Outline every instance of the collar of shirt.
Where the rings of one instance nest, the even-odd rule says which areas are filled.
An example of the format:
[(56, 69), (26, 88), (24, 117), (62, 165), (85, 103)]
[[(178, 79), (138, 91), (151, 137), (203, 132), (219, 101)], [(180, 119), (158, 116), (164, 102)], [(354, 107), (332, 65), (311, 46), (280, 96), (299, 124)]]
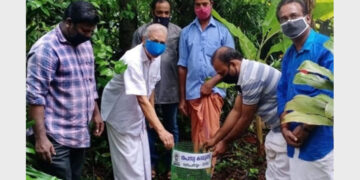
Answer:
[(300, 54), (304, 52), (305, 51), (310, 51), (311, 49), (311, 45), (313, 44), (315, 36), (315, 32), (311, 27), (310, 30), (309, 35), (305, 42), (303, 46), (298, 53), (296, 50), (294, 43), (291, 48), (295, 51), (293, 52), (297, 52), (298, 55), (299, 54)]
[(147, 63), (148, 61), (149, 64), (153, 62), (156, 58), (152, 59), (154, 60), (148, 58), (148, 57), (145, 52), (145, 48), (143, 44), (141, 44), (141, 59), (143, 63)]
[[(191, 24), (191, 25), (195, 25), (196, 26), (200, 29), (202, 29), (200, 24), (198, 18), (196, 17)], [(206, 30), (209, 26), (213, 26), (216, 27), (217, 26), (215, 21), (213, 17), (211, 15), (210, 20), (208, 26), (207, 25)]]
[(58, 24), (55, 29), (56, 35), (59, 40), (59, 42), (66, 44), (70, 44), (69, 40), (68, 42), (61, 30), (60, 25), (61, 24)]

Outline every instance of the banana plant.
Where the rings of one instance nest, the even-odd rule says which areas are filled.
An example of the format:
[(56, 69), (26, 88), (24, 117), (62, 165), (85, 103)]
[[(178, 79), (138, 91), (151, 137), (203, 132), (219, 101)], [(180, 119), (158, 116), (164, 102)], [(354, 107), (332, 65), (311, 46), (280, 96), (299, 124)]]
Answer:
[[(261, 55), (264, 45), (269, 42), (270, 39), (280, 32), (280, 25), (277, 20), (276, 15), (276, 7), (280, 0), (272, 0), (268, 11), (266, 14), (265, 18), (262, 23), (262, 38), (260, 42), (252, 42), (243, 32), (240, 27), (238, 27), (228, 21), (219, 15), (217, 11), (213, 9), (212, 12), (213, 17), (214, 17), (226, 26), (229, 30), (231, 34), (239, 40), (239, 47), (245, 58), (255, 60), (260, 62), (265, 63), (270, 54), (276, 52), (281, 51), (284, 53), (291, 43), (289, 39), (282, 41), (269, 51), (265, 59), (261, 59)], [(264, 5), (268, 5), (268, 3), (264, 2)], [(260, 44), (257, 48), (255, 44)]]
[[(292, 43), (292, 42), (288, 37), (284, 36), (281, 32), (280, 25), (278, 21), (276, 16), (276, 12), (277, 6), (280, 0), (271, 0), (270, 3), (263, 1), (261, 2), (265, 5), (271, 4), (262, 23), (262, 38), (260, 42), (252, 42), (243, 32), (240, 27), (236, 26), (225, 19), (219, 15), (217, 11), (213, 9), (212, 12), (213, 17), (222, 23), (227, 27), (231, 34), (239, 40), (239, 46), (241, 51), (245, 58), (254, 60), (265, 63), (268, 59), (273, 53), (280, 52), (285, 53)], [(333, 8), (333, 0), (317, 0), (315, 6), (314, 10), (312, 15), (314, 20), (318, 20), (325, 21), (330, 19), (334, 17)], [(261, 59), (261, 55), (263, 51), (263, 47), (274, 37), (280, 33), (280, 40), (278, 43), (271, 46), (264, 59)], [(280, 60), (273, 60), (272, 66), (276, 68), (280, 68)], [(254, 46), (259, 43), (258, 47)]]

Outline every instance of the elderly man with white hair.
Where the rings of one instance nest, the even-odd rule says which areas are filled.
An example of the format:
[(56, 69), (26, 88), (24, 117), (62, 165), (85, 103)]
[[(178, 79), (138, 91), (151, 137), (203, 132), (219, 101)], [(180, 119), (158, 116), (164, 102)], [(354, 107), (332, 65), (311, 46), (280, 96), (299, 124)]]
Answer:
[(156, 84), (160, 79), (160, 55), (165, 51), (166, 47), (165, 43), (167, 39), (167, 29), (163, 26), (159, 24), (153, 24), (147, 27), (142, 39), (142, 43), (127, 51), (120, 59), (122, 61), (127, 64), (127, 68), (124, 74), (116, 74), (113, 78), (106, 86), (103, 91), (101, 107), (102, 111), (102, 116), (107, 125), (107, 131), (115, 180), (123, 180), (127, 179), (136, 180), (151, 180), (151, 166), (147, 130), (146, 132), (145, 118), (155, 130), (166, 148), (171, 149), (174, 145), (173, 135), (164, 128), (156, 114), (154, 108), (154, 89)]

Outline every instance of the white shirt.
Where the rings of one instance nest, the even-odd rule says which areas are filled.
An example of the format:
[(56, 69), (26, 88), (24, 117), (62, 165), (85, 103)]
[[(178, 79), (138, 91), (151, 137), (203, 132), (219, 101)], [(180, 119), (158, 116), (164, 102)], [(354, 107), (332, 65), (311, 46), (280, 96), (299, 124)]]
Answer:
[(127, 51), (120, 59), (127, 64), (127, 68), (124, 74), (116, 74), (105, 87), (103, 92), (101, 106), (101, 113), (103, 120), (110, 124), (121, 134), (128, 134), (138, 136), (143, 128), (145, 128), (145, 117), (137, 100), (136, 96), (146, 96), (149, 98), (157, 83), (160, 79), (160, 56), (151, 61), (147, 58), (142, 44), (140, 44), (135, 47)]

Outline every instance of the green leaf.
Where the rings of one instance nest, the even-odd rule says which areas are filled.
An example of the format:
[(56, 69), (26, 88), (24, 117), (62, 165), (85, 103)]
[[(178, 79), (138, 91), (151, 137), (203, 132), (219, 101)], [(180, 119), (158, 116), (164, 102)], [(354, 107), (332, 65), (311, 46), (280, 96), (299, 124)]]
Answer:
[(31, 120), (31, 121), (26, 122), (26, 129), (31, 127), (35, 124), (35, 120)]
[[(286, 104), (285, 109), (287, 111), (297, 111), (306, 113), (311, 114), (324, 115), (325, 111), (326, 104), (333, 100), (331, 99), (325, 100), (318, 96), (312, 97), (304, 95), (297, 95), (290, 101)], [(321, 94), (321, 96), (327, 96), (322, 94)]]
[(47, 14), (45, 15), (49, 17), (50, 15), (49, 11), (45, 8), (41, 7), (40, 7), (41, 11), (45, 14)]
[(294, 122), (300, 122), (308, 124), (319, 125), (332, 125), (333, 119), (333, 99), (328, 96), (323, 94), (319, 94), (318, 96), (312, 97), (304, 95), (299, 95), (295, 96), (292, 100), (287, 103), (285, 107), (285, 111), (291, 111), (284, 118), (286, 119), (281, 123)]
[(230, 84), (223, 82), (221, 82), (217, 84), (216, 87), (226, 89), (232, 87), (233, 87), (237, 84)]
[(123, 74), (127, 68), (127, 64), (125, 64), (123, 60), (118, 60), (120, 61), (115, 61), (114, 64), (115, 64), (114, 69), (115, 73), (119, 74)]
[(112, 77), (114, 73), (111, 69), (107, 68), (105, 69), (104, 69), (100, 71), (100, 75), (105, 76)]
[(291, 46), (292, 42), (291, 40), (283, 35), (283, 40), (276, 44), (271, 46), (270, 50), (269, 50), (265, 59), (267, 59), (268, 56), (275, 52), (279, 52), (279, 51), (283, 52), (283, 54), (285, 53), (287, 49)]
[(26, 147), (26, 153), (35, 154), (35, 150), (32, 148)]
[(294, 84), (309, 85), (318, 89), (334, 90), (333, 89), (333, 84), (332, 82), (317, 75), (311, 74), (305, 74), (301, 72), (300, 72), (296, 74), (293, 82)]
[(308, 114), (304, 113), (296, 112), (293, 112), (289, 113), (284, 116), (284, 120), (282, 123), (296, 122), (309, 124), (312, 125), (320, 125), (333, 126), (333, 121), (323, 116), (319, 115)]
[(107, 158), (105, 157), (110, 157), (110, 153), (105, 153), (101, 154), (101, 156), (102, 157)]
[(42, 4), (41, 2), (37, 0), (32, 0), (34, 1), (29, 1), (31, 2), (32, 10), (39, 8), (43, 5)]
[(334, 42), (332, 41), (334, 41), (332, 36), (329, 40), (324, 43), (324, 47), (326, 48), (330, 51), (331, 51), (332, 54), (334, 54), (334, 53), (333, 46), (334, 48), (333, 44)]
[(100, 60), (102, 61), (97, 61), (96, 64), (98, 64), (99, 68), (105, 67), (110, 64), (109, 63), (108, 61)]
[(277, 6), (280, 1), (281, 0), (272, 0), (271, 3), (270, 7), (268, 11), (262, 24), (262, 30), (263, 36), (268, 33), (267, 37), (270, 37), (279, 32), (280, 32), (280, 25), (278, 21), (276, 16), (276, 12)]
[[(333, 75), (331, 71), (311, 61), (307, 60), (306, 60), (299, 66), (298, 71), (300, 71), (295, 76), (293, 83), (298, 84), (310, 85), (318, 89), (322, 89), (333, 90)], [(305, 71), (305, 73), (301, 72)], [(306, 72), (308, 72), (310, 73), (306, 73)], [(317, 73), (315, 74), (312, 73)], [(326, 78), (323, 77), (328, 77)]]
[(319, 19), (323, 21), (327, 20), (334, 17), (334, 5), (333, 0), (316, 0), (315, 8), (314, 9), (312, 13), (313, 19)]
[(333, 108), (333, 101), (330, 101), (327, 105), (326, 103), (325, 110), (325, 117), (330, 118), (332, 119), (334, 116), (334, 115), (333, 111), (334, 113)]
[(275, 68), (279, 70), (281, 70), (281, 59), (277, 60), (274, 60), (270, 65), (270, 66)]
[(242, 52), (245, 58), (250, 59), (256, 59), (257, 52), (258, 50), (255, 46), (241, 30), (240, 28), (229, 22), (225, 19), (221, 17), (215, 9), (212, 9), (212, 15), (219, 21), (227, 27), (231, 34), (239, 39), (239, 44)]
[(99, 3), (97, 3), (93, 1), (91, 2), (93, 6), (97, 9), (101, 9), (99, 5), (97, 4)]

